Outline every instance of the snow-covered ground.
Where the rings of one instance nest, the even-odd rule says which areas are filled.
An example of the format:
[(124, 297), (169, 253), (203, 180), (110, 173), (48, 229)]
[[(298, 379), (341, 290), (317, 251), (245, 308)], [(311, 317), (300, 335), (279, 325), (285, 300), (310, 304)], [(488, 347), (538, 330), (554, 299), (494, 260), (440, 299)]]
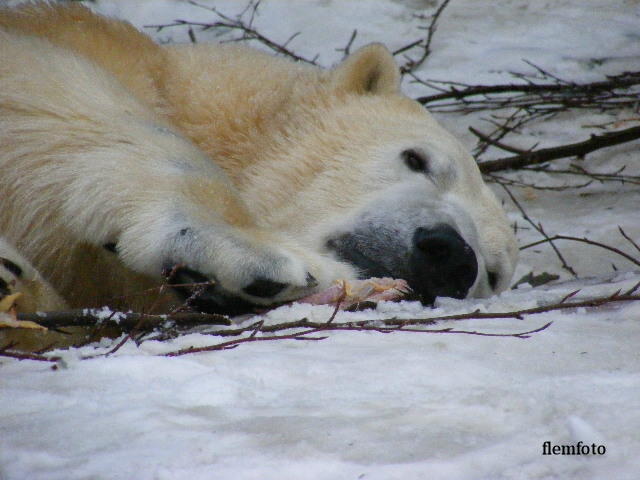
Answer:
[[(340, 332), (318, 342), (286, 341), (250, 343), (231, 350), (169, 358), (157, 354), (181, 348), (215, 343), (217, 338), (195, 333), (169, 342), (128, 343), (113, 356), (80, 361), (80, 357), (111, 349), (111, 342), (60, 353), (65, 359), (54, 372), (47, 363), (0, 359), (0, 480), (79, 479), (193, 480), (204, 479), (638, 479), (640, 465), (640, 303), (533, 315), (523, 320), (472, 320), (439, 325), (490, 333), (526, 331), (552, 321), (551, 327), (527, 339), (446, 334)], [(493, 1), (453, 0), (441, 18), (430, 58), (416, 74), (424, 78), (480, 83), (512, 82), (509, 72), (533, 73), (525, 59), (571, 81), (589, 81), (640, 67), (640, 2), (632, 0)], [(264, 0), (254, 24), (263, 34), (282, 42), (300, 30), (288, 47), (328, 67), (339, 60), (354, 28), (359, 30), (353, 47), (380, 40), (394, 50), (425, 34), (417, 15), (434, 13), (435, 0), (306, 1)], [(518, 310), (552, 302), (581, 287), (576, 300), (629, 288), (640, 280), (637, 266), (594, 246), (557, 242), (579, 279), (572, 279), (547, 244), (524, 251), (516, 275), (547, 272), (560, 275), (560, 281), (537, 288), (524, 286), (487, 300), (441, 300), (434, 311), (413, 303), (381, 304), (375, 312), (341, 313), (337, 319), (431, 316), (470, 311)], [(617, 231), (618, 224), (634, 239), (640, 239), (640, 190), (637, 185), (593, 184), (581, 190), (512, 189), (529, 215), (551, 233), (590, 237), (639, 256)], [(127, 19), (139, 26), (182, 20), (209, 21), (216, 17), (205, 9), (177, 0), (97, 0), (96, 10)], [(522, 147), (549, 146), (585, 139), (592, 130), (583, 126), (639, 117), (631, 111), (616, 114), (570, 114), (530, 126), (509, 140)], [(638, 142), (590, 154), (585, 163), (591, 170), (610, 171), (627, 164), (626, 174), (640, 174)], [(306, 317), (321, 321), (331, 317), (330, 307), (293, 306), (271, 311), (265, 318), (267, 324)], [(582, 443), (606, 446), (606, 455), (556, 456), (542, 454), (544, 441), (556, 445)], [(437, 116), (473, 149), (474, 139), (466, 127), (481, 126), (486, 114)], [(539, 239), (498, 186), (522, 245)], [(189, 41), (185, 27), (149, 31), (160, 41)], [(234, 16), (245, 2), (200, 0)], [(557, 184), (558, 180), (541, 174), (512, 177), (531, 182)], [(415, 97), (429, 92), (406, 78), (405, 91)], [(220, 40), (215, 33), (195, 31), (198, 41)]]

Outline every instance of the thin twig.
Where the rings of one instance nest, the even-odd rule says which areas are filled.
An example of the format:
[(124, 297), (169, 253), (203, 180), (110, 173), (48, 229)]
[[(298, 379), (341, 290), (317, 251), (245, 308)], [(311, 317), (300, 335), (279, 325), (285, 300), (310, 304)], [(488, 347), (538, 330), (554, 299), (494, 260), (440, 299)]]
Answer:
[(543, 228), (541, 223), (535, 223), (528, 215), (522, 206), (507, 186), (503, 184), (499, 184), (509, 196), (514, 204), (521, 213), (524, 219), (537, 231), (538, 231), (551, 246), (556, 254), (561, 263), (563, 268), (569, 272), (575, 277), (577, 277), (575, 270), (567, 263), (563, 256)]
[(341, 52), (343, 52), (343, 60), (347, 58), (350, 55), (353, 42), (354, 42), (358, 32), (357, 29), (354, 29), (345, 47), (336, 49), (336, 51)]
[(622, 228), (622, 227), (618, 225), (618, 229), (621, 235), (639, 252), (640, 252), (640, 246), (631, 238), (630, 238)]
[(220, 29), (225, 29), (238, 31), (242, 33), (242, 37), (237, 40), (247, 41), (256, 40), (273, 51), (297, 61), (314, 65), (317, 65), (316, 59), (309, 59), (295, 53), (286, 46), (297, 34), (292, 35), (283, 45), (267, 37), (258, 31), (253, 25), (254, 18), (259, 2), (256, 3), (249, 22), (244, 22), (241, 17), (247, 12), (248, 8), (237, 18), (233, 18), (221, 12), (214, 7), (201, 4), (192, 0), (187, 3), (215, 13), (222, 21), (210, 22), (201, 22), (177, 19), (173, 23), (145, 25), (145, 28), (153, 28), (160, 31), (166, 28), (181, 26), (187, 26), (188, 28), (199, 27), (203, 30)]
[(496, 146), (501, 149), (507, 151), (521, 155), (525, 154), (530, 152), (530, 150), (525, 150), (511, 146), (502, 143), (498, 140), (494, 139), (489, 136), (484, 134), (475, 128), (470, 126), (468, 130), (481, 140), (491, 145)]
[[(292, 339), (301, 339), (316, 340), (319, 338), (305, 338), (308, 334), (317, 333), (318, 329), (312, 329), (285, 335), (265, 337), (260, 337), (252, 336), (235, 339), (217, 344), (203, 347), (191, 347), (167, 353), (162, 356), (173, 357), (188, 354), (197, 353), (220, 350), (225, 350), (235, 348), (242, 343)], [(320, 338), (324, 339), (325, 337)]]
[(636, 265), (640, 266), (640, 260), (636, 259), (630, 255), (617, 248), (595, 241), (589, 239), (565, 235), (555, 235), (538, 241), (530, 243), (521, 247), (520, 250), (524, 250), (541, 244), (548, 243), (558, 240), (566, 240), (584, 243), (602, 248), (617, 254), (617, 255), (621, 256)]
[(608, 182), (618, 182), (624, 184), (626, 183), (631, 184), (640, 185), (640, 176), (626, 175), (620, 173), (625, 170), (624, 166), (613, 172), (607, 172), (603, 173), (590, 171), (580, 165), (575, 164), (571, 164), (569, 169), (564, 169), (552, 168), (548, 165), (523, 167), (521, 170), (546, 173), (552, 175), (560, 175), (583, 176), (590, 178), (601, 183)]
[(492, 181), (499, 184), (511, 186), (531, 188), (537, 190), (562, 191), (572, 189), (580, 189), (588, 186), (594, 181), (592, 180), (578, 184), (566, 184), (558, 186), (548, 186), (529, 183), (519, 180), (508, 178), (493, 173), (491, 174), (485, 174), (485, 179), (488, 181)]
[[(401, 72), (404, 73), (413, 72), (422, 65), (431, 53), (431, 43), (437, 28), (437, 24), (440, 17), (447, 6), (450, 2), (450, 0), (444, 0), (435, 12), (427, 29), (427, 36), (422, 47), (422, 55), (416, 60), (410, 60), (401, 68)], [(420, 44), (420, 42), (416, 43), (415, 42), (408, 47), (404, 47), (398, 51), (405, 51)]]

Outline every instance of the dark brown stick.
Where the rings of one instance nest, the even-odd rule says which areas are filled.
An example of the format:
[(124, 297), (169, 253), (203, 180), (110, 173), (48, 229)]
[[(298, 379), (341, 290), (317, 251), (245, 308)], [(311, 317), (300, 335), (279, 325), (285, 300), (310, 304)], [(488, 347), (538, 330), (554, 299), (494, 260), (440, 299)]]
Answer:
[(486, 135), (473, 127), (469, 127), (469, 131), (479, 138), (479, 139), (488, 144), (496, 146), (501, 149), (507, 151), (521, 155), (525, 154), (530, 153), (530, 151), (521, 149), (507, 145), (501, 142), (497, 139), (491, 138), (490, 136)]
[(0, 348), (0, 357), (13, 358), (19, 360), (30, 360), (48, 362), (55, 363), (62, 359), (58, 356), (50, 356), (44, 355), (37, 353), (31, 353), (27, 352), (17, 351), (11, 349), (13, 345), (8, 345)]
[(101, 318), (99, 309), (80, 309), (82, 310), (43, 312), (45, 313), (18, 314), (18, 320), (29, 320), (50, 329), (73, 326), (92, 327), (97, 324), (106, 325), (112, 325), (118, 327), (124, 332), (133, 331), (142, 319), (146, 327), (151, 328), (161, 326), (168, 322), (172, 322), (180, 326), (193, 326), (206, 324), (223, 325), (231, 325), (228, 317), (216, 314), (190, 313), (176, 313), (164, 315), (154, 315), (131, 312), (118, 315), (111, 315), (111, 318)]
[(488, 161), (482, 162), (478, 164), (481, 172), (488, 173), (508, 169), (515, 169), (524, 167), (530, 165), (534, 165), (557, 159), (576, 156), (581, 157), (596, 150), (633, 141), (640, 139), (640, 125), (623, 130), (613, 132), (609, 132), (599, 135), (593, 135), (587, 140), (581, 142), (554, 147), (539, 149), (509, 157)]

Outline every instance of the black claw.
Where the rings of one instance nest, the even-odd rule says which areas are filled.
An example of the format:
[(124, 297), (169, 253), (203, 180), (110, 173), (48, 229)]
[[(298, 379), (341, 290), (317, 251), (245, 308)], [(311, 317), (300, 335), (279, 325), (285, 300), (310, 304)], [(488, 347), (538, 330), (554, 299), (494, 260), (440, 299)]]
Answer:
[(314, 276), (307, 272), (306, 280), (307, 284), (306, 286), (309, 288), (312, 288), (318, 286), (319, 283), (318, 282)]
[(285, 288), (287, 287), (287, 284), (273, 281), (265, 278), (258, 278), (252, 283), (243, 289), (244, 292), (255, 297), (266, 298), (273, 297), (279, 293)]
[(0, 264), (9, 271), (19, 278), (23, 273), (23, 269), (13, 262), (5, 258), (1, 257), (0, 258)]
[(1, 278), (0, 279), (0, 298), (2, 298), (11, 294), (11, 291), (6, 281)]
[(118, 254), (117, 245), (115, 242), (110, 242), (103, 245), (103, 248), (110, 252), (114, 253)]
[(175, 290), (185, 302), (186, 306), (195, 311), (206, 313), (215, 313), (227, 315), (236, 315), (253, 312), (255, 308), (255, 306), (237, 297), (226, 295), (222, 289), (218, 288), (215, 283), (199, 272), (192, 269), (184, 265), (178, 265), (165, 269), (165, 274), (168, 284), (173, 285)]

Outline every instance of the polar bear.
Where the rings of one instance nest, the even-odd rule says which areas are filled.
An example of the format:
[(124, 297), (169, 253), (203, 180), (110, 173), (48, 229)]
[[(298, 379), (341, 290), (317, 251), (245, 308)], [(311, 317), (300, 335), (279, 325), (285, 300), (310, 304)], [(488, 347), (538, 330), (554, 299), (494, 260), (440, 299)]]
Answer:
[[(146, 292), (168, 281), (179, 295), (190, 297), (190, 306), (201, 311), (236, 313), (258, 306), (293, 300), (329, 286), (334, 280), (385, 276), (403, 278), (428, 303), (438, 296), (487, 296), (508, 287), (518, 255), (515, 240), (505, 214), (466, 149), (417, 103), (400, 93), (400, 74), (392, 56), (380, 43), (363, 47), (330, 71), (293, 62), (238, 45), (159, 45), (127, 23), (99, 16), (79, 4), (32, 4), (0, 11), (0, 255), (5, 261), (0, 273), (4, 286), (25, 292), (26, 310), (97, 306), (121, 301), (130, 308), (149, 309), (158, 299)], [(21, 280), (19, 272), (29, 272), (29, 280)]]

